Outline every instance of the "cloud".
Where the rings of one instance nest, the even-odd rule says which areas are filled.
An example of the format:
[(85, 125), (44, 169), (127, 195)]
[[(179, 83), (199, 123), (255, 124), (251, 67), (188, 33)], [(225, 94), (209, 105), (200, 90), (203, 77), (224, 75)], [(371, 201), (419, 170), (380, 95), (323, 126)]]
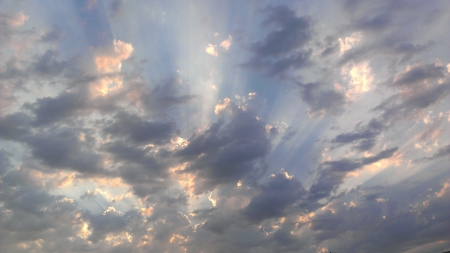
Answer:
[(34, 113), (36, 118), (34, 123), (37, 125), (43, 125), (53, 123), (65, 119), (69, 118), (76, 115), (84, 114), (87, 112), (88, 106), (89, 95), (84, 92), (86, 91), (79, 90), (81, 91), (74, 90), (76, 91), (65, 91), (60, 94), (56, 97), (49, 97), (39, 98), (33, 103), (26, 103), (22, 106), (26, 109)]
[[(449, 188), (447, 126), (450, 107), (445, 102), (449, 95), (449, 60), (445, 45), (449, 36), (444, 30), (449, 5), (441, 1), (340, 1), (322, 8), (322, 3), (274, 5), (231, 3), (200, 5), (172, 5), (170, 11), (159, 1), (135, 5), (124, 0), (60, 2), (57, 8), (35, 8), (27, 3), (3, 2), (0, 23), (0, 96), (0, 242), (2, 252), (243, 252), (416, 252), (448, 250)], [(199, 47), (214, 58), (214, 93), (209, 93), (211, 67), (183, 49)], [(201, 44), (213, 35), (211, 44)]]
[(232, 43), (232, 38), (230, 34), (227, 39), (222, 41), (220, 44), (220, 46), (226, 50), (230, 50), (229, 49)]
[(321, 116), (327, 113), (336, 114), (341, 113), (344, 106), (346, 102), (344, 94), (340, 92), (333, 90), (328, 89), (324, 89), (322, 83), (305, 83), (297, 81), (294, 81), (293, 84), (295, 88), (299, 89), (302, 100), (309, 105), (308, 114), (313, 115)]
[(89, 174), (104, 173), (106, 172), (103, 168), (101, 155), (92, 151), (94, 143), (93, 138), (86, 134), (87, 140), (80, 139), (81, 129), (67, 128), (53, 128), (46, 130), (41, 130), (37, 135), (30, 135), (23, 138), (23, 141), (30, 146), (32, 155), (46, 165), (55, 169), (69, 169), (80, 172)]
[(102, 214), (97, 215), (93, 215), (88, 213), (84, 214), (84, 218), (89, 222), (89, 226), (92, 230), (92, 233), (89, 235), (88, 240), (94, 242), (94, 243), (105, 238), (108, 234), (121, 232), (124, 230), (127, 223), (123, 218), (123, 217), (118, 215), (113, 208), (109, 209)]
[(308, 194), (308, 199), (316, 201), (323, 198), (329, 197), (333, 191), (337, 190), (337, 188), (343, 181), (345, 177), (348, 172), (356, 171), (366, 165), (372, 164), (381, 160), (392, 157), (399, 147), (395, 147), (390, 149), (384, 150), (373, 156), (366, 157), (358, 159), (343, 159), (332, 161), (325, 161), (322, 165), (320, 170), (316, 181), (311, 187)]
[[(333, 202), (322, 213), (315, 216), (311, 223), (312, 230), (316, 231), (315, 236), (317, 243), (327, 240), (330, 249), (336, 248), (342, 251), (353, 250), (359, 251), (374, 250), (379, 252), (388, 251), (406, 251), (420, 245), (433, 242), (445, 242), (445, 226), (440, 225), (450, 218), (448, 214), (444, 212), (446, 204), (439, 199), (448, 193), (444, 183), (438, 195), (425, 197), (414, 196), (414, 191), (423, 186), (419, 185), (408, 189), (395, 189), (402, 192), (402, 197), (390, 195), (390, 199), (380, 197), (375, 199), (366, 200), (360, 199), (360, 194), (355, 190), (347, 194), (347, 196)], [(402, 199), (407, 195), (416, 203), (412, 209), (405, 208), (406, 203)], [(441, 246), (439, 251), (443, 251), (449, 244)], [(368, 190), (363, 188), (358, 191), (362, 193)], [(382, 193), (387, 193), (388, 189), (383, 189)], [(409, 194), (403, 191), (413, 191)], [(423, 222), (416, 222), (419, 218)], [(443, 196), (438, 196), (441, 191)], [(356, 202), (348, 201), (349, 198)]]
[(265, 27), (273, 25), (278, 29), (269, 33), (263, 41), (253, 43), (249, 49), (259, 56), (263, 57), (272, 56), (279, 56), (291, 52), (296, 49), (300, 48), (308, 42), (311, 36), (309, 30), (311, 21), (309, 17), (305, 16), (301, 17), (297, 17), (294, 11), (283, 5), (277, 6), (269, 6), (262, 11), (268, 13), (268, 17), (261, 24)]
[(358, 123), (355, 128), (355, 131), (350, 133), (345, 133), (337, 135), (332, 141), (333, 142), (343, 144), (358, 142), (354, 147), (358, 150), (365, 151), (369, 150), (375, 146), (377, 137), (381, 134), (385, 127), (384, 123), (381, 121), (376, 119), (372, 119), (365, 125), (361, 125), (361, 123)]
[(125, 96), (131, 103), (155, 115), (165, 114), (176, 106), (188, 103), (198, 96), (192, 94), (180, 95), (182, 86), (182, 80), (179, 78), (168, 78), (151, 88), (145, 83), (140, 82), (132, 83), (132, 86), (126, 91)]
[(422, 162), (429, 161), (444, 157), (449, 156), (450, 156), (450, 144), (439, 148), (432, 156), (420, 158), (421, 159), (416, 159), (415, 162)]
[(195, 175), (195, 193), (198, 194), (209, 190), (213, 190), (216, 186), (224, 184), (235, 184), (242, 179), (250, 179), (259, 176), (264, 170), (264, 158), (267, 154), (270, 148), (270, 140), (268, 135), (266, 134), (265, 123), (256, 119), (256, 115), (249, 111), (245, 111), (230, 102), (227, 104), (226, 108), (230, 118), (227, 123), (223, 117), (203, 132), (188, 139), (188, 145), (175, 153), (175, 157), (179, 158), (181, 163), (187, 163), (186, 167), (182, 169), (179, 173), (187, 173)]
[(40, 41), (45, 42), (56, 42), (60, 40), (63, 37), (64, 33), (64, 32), (59, 26), (55, 25), (56, 26), (53, 26), (51, 30), (50, 30), (41, 36)]
[(205, 51), (209, 54), (213, 56), (216, 56), (217, 58), (218, 54), (218, 53), (216, 49), (216, 46), (211, 44), (209, 44), (205, 47)]
[(276, 29), (268, 33), (262, 41), (255, 42), (249, 45), (249, 51), (253, 53), (253, 57), (247, 62), (242, 65), (257, 70), (261, 70), (268, 69), (268, 76), (276, 76), (284, 74), (288, 70), (294, 70), (308, 66), (310, 64), (309, 59), (311, 55), (311, 51), (303, 48), (311, 38), (311, 19), (307, 16), (297, 17), (294, 11), (285, 5), (273, 6), (269, 5), (261, 12), (267, 13), (268, 17), (260, 24), (264, 27), (268, 27), (272, 26)]
[(253, 223), (258, 223), (266, 219), (273, 218), (279, 218), (287, 215), (287, 210), (297, 202), (304, 198), (307, 192), (299, 181), (286, 173), (280, 173), (276, 175), (272, 175), (266, 183), (261, 186), (261, 193), (257, 195), (250, 201), (249, 205), (242, 210), (242, 214), (250, 221)]
[(29, 133), (30, 130), (29, 127), (32, 121), (31, 117), (24, 113), (15, 113), (11, 114), (8, 114), (0, 118), (0, 127), (3, 131), (0, 131), (0, 137), (5, 140), (20, 140), (24, 135)]
[(175, 131), (175, 122), (151, 122), (144, 120), (140, 117), (138, 115), (128, 114), (124, 112), (116, 114), (112, 123), (103, 128), (104, 134), (112, 136), (113, 138), (124, 137), (134, 143), (141, 144), (153, 143), (154, 144), (161, 144), (169, 141), (173, 135)]
[(450, 82), (445, 83), (425, 88), (426, 89), (415, 90), (410, 93), (402, 93), (394, 95), (388, 98), (383, 101), (377, 106), (373, 108), (373, 111), (382, 111), (382, 116), (386, 121), (394, 122), (411, 118), (419, 115), (422, 111), (430, 106), (440, 102), (450, 93)]
[(405, 71), (398, 74), (393, 81), (393, 86), (403, 86), (407, 85), (414, 86), (422, 84), (423, 81), (436, 79), (444, 77), (445, 69), (443, 66), (437, 66), (434, 64), (419, 64), (415, 66), (408, 66)]
[(91, 85), (91, 92), (96, 96), (102, 95), (103, 96), (110, 92), (115, 91), (121, 88), (123, 83), (123, 78), (119, 75), (110, 75), (112, 74), (116, 74), (121, 72), (122, 66), (122, 61), (128, 59), (132, 53), (134, 49), (130, 43), (126, 43), (119, 40), (113, 40), (111, 44), (103, 47), (96, 48), (95, 52), (95, 56), (94, 60), (99, 74), (103, 74), (103, 78), (100, 79), (95, 83)]

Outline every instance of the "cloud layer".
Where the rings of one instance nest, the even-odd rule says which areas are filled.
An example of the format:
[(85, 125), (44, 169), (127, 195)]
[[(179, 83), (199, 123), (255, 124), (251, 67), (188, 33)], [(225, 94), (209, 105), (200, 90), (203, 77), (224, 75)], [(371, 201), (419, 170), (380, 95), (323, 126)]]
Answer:
[(72, 4), (24, 1), (1, 3), (0, 24), (0, 252), (271, 252), (440, 252), (449, 250), (450, 166), (450, 55), (447, 48), (450, 37), (445, 28), (450, 18), (448, 1), (304, 1), (255, 2), (231, 1), (157, 1), (146, 3), (116, 0), (82, 0)]

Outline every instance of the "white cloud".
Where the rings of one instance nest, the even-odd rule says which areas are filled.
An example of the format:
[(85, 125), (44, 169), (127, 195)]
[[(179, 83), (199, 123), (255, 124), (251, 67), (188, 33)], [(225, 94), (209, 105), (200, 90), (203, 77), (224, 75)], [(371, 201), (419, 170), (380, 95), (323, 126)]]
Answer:
[(231, 34), (227, 39), (222, 41), (220, 44), (220, 46), (224, 48), (226, 50), (228, 50), (230, 47), (232, 43), (232, 39)]
[(218, 55), (218, 53), (216, 49), (216, 46), (212, 44), (208, 44), (205, 49), (205, 51), (209, 54), (217, 57)]

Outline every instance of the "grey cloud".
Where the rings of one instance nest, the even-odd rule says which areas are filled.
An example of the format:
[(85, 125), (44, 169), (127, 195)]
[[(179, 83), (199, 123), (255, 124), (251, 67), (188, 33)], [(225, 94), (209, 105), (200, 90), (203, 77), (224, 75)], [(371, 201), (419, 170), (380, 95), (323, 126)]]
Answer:
[(411, 59), (415, 55), (429, 48), (434, 43), (431, 41), (424, 44), (414, 44), (408, 41), (404, 41), (404, 38), (399, 38), (394, 35), (387, 36), (378, 38), (369, 42), (356, 46), (349, 50), (345, 52), (339, 60), (338, 65), (342, 66), (350, 62), (359, 62), (372, 57), (376, 57), (382, 55), (390, 57), (395, 61), (393, 62), (402, 63)]
[(311, 57), (312, 52), (311, 50), (309, 51), (305, 51), (293, 54), (281, 59), (271, 62), (267, 67), (268, 75), (271, 76), (275, 76), (284, 73), (289, 70), (293, 70), (304, 67), (308, 66), (311, 64), (309, 60), (310, 56)]
[(366, 157), (358, 159), (344, 159), (324, 162), (322, 170), (319, 173), (318, 178), (314, 184), (311, 187), (308, 194), (308, 199), (316, 201), (323, 198), (329, 197), (332, 191), (336, 190), (338, 186), (342, 183), (345, 176), (348, 172), (354, 171), (363, 167), (363, 166), (371, 164), (383, 159), (391, 157), (398, 149), (398, 147), (384, 150), (375, 155), (370, 157)]
[(1, 150), (0, 148), (0, 176), (1, 176), (11, 169), (13, 167), (11, 161), (12, 154), (2, 148)]
[(382, 14), (377, 14), (372, 16), (360, 18), (354, 22), (357, 29), (370, 30), (380, 30), (386, 28), (391, 22), (389, 15), (385, 13), (380, 13)]
[(18, 112), (19, 113), (8, 114), (0, 118), (0, 138), (7, 140), (19, 140), (26, 134), (30, 133), (30, 126), (32, 121), (31, 117), (24, 113)]
[(265, 123), (256, 119), (256, 115), (248, 111), (244, 111), (231, 103), (229, 107), (231, 114), (230, 122), (226, 123), (221, 119), (212, 125), (203, 133), (196, 135), (189, 139), (189, 143), (187, 147), (175, 153), (175, 157), (179, 158), (181, 162), (188, 162), (187, 167), (180, 173), (193, 173), (196, 177), (195, 192), (198, 194), (213, 189), (218, 185), (230, 183), (235, 183), (241, 179), (250, 179), (259, 176), (264, 169), (264, 158), (270, 150), (270, 140), (268, 135), (266, 134)]
[(298, 180), (294, 178), (289, 178), (285, 175), (281, 173), (273, 177), (269, 178), (268, 182), (261, 186), (261, 192), (251, 200), (248, 206), (242, 210), (242, 213), (247, 219), (253, 223), (258, 223), (266, 219), (282, 217), (286, 215), (289, 208), (293, 206), (297, 202), (306, 196), (306, 191)]
[(175, 122), (152, 122), (144, 120), (137, 115), (122, 112), (117, 114), (116, 114), (111, 124), (110, 124), (103, 128), (103, 133), (110, 135), (114, 138), (120, 137), (124, 137), (137, 144), (145, 144), (147, 143), (160, 144), (168, 142), (175, 132)]
[(56, 76), (62, 74), (64, 70), (68, 67), (69, 63), (66, 61), (61, 59), (60, 54), (58, 51), (49, 49), (45, 53), (41, 54), (43, 55), (35, 56), (35, 60), (32, 64), (31, 67), (37, 74), (50, 77), (52, 76)]
[(395, 79), (393, 83), (394, 86), (413, 85), (418, 84), (428, 79), (435, 79), (445, 77), (443, 72), (447, 70), (441, 66), (437, 66), (434, 64), (425, 64), (423, 65), (416, 66), (404, 72), (399, 74)]
[(350, 143), (359, 142), (355, 146), (356, 150), (363, 151), (370, 150), (376, 143), (376, 139), (382, 132), (385, 128), (384, 123), (380, 120), (376, 119), (372, 119), (365, 125), (361, 125), (361, 123), (357, 124), (354, 132), (339, 134), (331, 141), (335, 143), (346, 144)]
[(426, 126), (424, 130), (415, 136), (415, 138), (421, 141), (432, 141), (435, 139), (439, 138), (441, 134), (444, 130), (445, 126), (444, 126), (448, 120), (444, 117), (440, 117), (436, 119), (434, 119), (428, 124)]
[(263, 26), (275, 25), (276, 30), (269, 33), (262, 42), (258, 42), (254, 43), (250, 46), (250, 50), (254, 51), (258, 55), (263, 57), (272, 56), (278, 56), (292, 51), (292, 50), (300, 48), (308, 42), (311, 37), (309, 29), (311, 24), (311, 20), (308, 16), (298, 17), (296, 16), (295, 12), (285, 5), (281, 5), (277, 6), (269, 6), (263, 11), (268, 13), (268, 18), (261, 22)]
[[(415, 2), (407, 1), (385, 1), (381, 2), (369, 1), (344, 1), (343, 10), (346, 14), (347, 24), (342, 27), (344, 31), (353, 32), (363, 31), (365, 40), (358, 46), (356, 46), (344, 53), (340, 60), (340, 64), (345, 64), (352, 61), (359, 61), (377, 57), (383, 55), (391, 59), (394, 65), (400, 63), (404, 63), (419, 53), (429, 48), (436, 43), (430, 40), (421, 45), (414, 41), (423, 41), (415, 29), (421, 29), (428, 25), (430, 30), (434, 28), (434, 24), (427, 22), (424, 13), (431, 9), (447, 9), (447, 5), (439, 1), (433, 2), (419, 1)], [(410, 29), (404, 30), (405, 22), (407, 22)]]
[(88, 174), (99, 173), (105, 173), (105, 171), (102, 167), (102, 160), (101, 155), (93, 151), (94, 140), (87, 135), (86, 141), (80, 140), (79, 136), (82, 132), (78, 129), (62, 128), (54, 128), (44, 131), (37, 132), (35, 135), (29, 135), (24, 138), (24, 142), (28, 144), (34, 157), (40, 160), (48, 166), (58, 169), (69, 169)]
[[(315, 216), (310, 226), (315, 232), (315, 238), (317, 243), (327, 240), (329, 248), (334, 248), (344, 252), (349, 251), (363, 252), (370, 251), (383, 252), (406, 251), (416, 246), (439, 241), (449, 236), (448, 230), (442, 225), (450, 220), (450, 215), (446, 211), (449, 207), (448, 201), (441, 201), (449, 194), (448, 190), (441, 196), (416, 196), (414, 187), (405, 189), (395, 189), (402, 192), (399, 197), (380, 196), (385, 200), (380, 202), (373, 199), (365, 200), (359, 196), (354, 196), (354, 190), (340, 199), (330, 203), (330, 208), (334, 211), (328, 210)], [(356, 205), (351, 206), (342, 198), (352, 199)], [(423, 205), (417, 205), (411, 209), (410, 205), (414, 203), (427, 203)], [(442, 245), (441, 251), (445, 249), (446, 245)]]
[(30, 189), (31, 188), (41, 188), (38, 186), (43, 185), (43, 182), (37, 182), (37, 180), (31, 175), (29, 170), (21, 168), (22, 169), (18, 169), (12, 170), (5, 174), (2, 178), (2, 180), (4, 184), (10, 187), (21, 187)]
[(162, 149), (155, 153), (154, 153), (152, 148), (148, 147), (144, 148), (115, 141), (104, 144), (101, 149), (112, 155), (111, 159), (118, 165), (115, 169), (118, 175), (126, 182), (131, 185), (131, 188), (134, 194), (143, 198), (161, 191), (169, 187), (171, 182), (168, 170), (170, 164), (170, 153)]
[(297, 81), (294, 81), (293, 84), (295, 88), (299, 89), (300, 94), (304, 102), (309, 105), (309, 113), (314, 115), (315, 114), (321, 115), (325, 113), (337, 114), (341, 113), (346, 102), (344, 94), (335, 91), (330, 89), (324, 89), (322, 84), (318, 83), (305, 83)]
[(433, 160), (434, 158), (438, 158), (450, 155), (450, 145), (446, 145), (448, 146), (444, 146), (438, 149), (438, 151), (432, 156)]
[[(0, 188), (0, 243), (2, 246), (2, 252), (21, 252), (21, 248), (17, 244), (41, 239), (49, 243), (48, 245), (43, 245), (43, 250), (54, 251), (51, 246), (64, 241), (69, 237), (76, 235), (76, 228), (79, 224), (76, 219), (76, 216), (79, 211), (76, 206), (76, 203), (67, 199), (60, 195), (53, 195), (44, 190), (42, 179), (34, 177), (26, 166), (22, 165), (20, 168), (10, 171), (1, 178), (2, 184)], [(60, 252), (68, 252), (66, 245), (58, 250)]]
[(78, 115), (86, 113), (85, 109), (89, 109), (87, 108), (88, 103), (89, 95), (82, 91), (64, 91), (56, 97), (49, 97), (39, 98), (33, 103), (24, 103), (23, 108), (28, 110), (32, 112), (36, 115), (36, 119), (34, 123), (37, 125), (44, 125), (52, 123)]
[(450, 84), (447, 80), (447, 82), (424, 89), (415, 90), (414, 93), (405, 98), (398, 94), (384, 100), (379, 105), (372, 109), (372, 111), (381, 111), (384, 119), (390, 122), (394, 122), (410, 118), (414, 116), (421, 111), (426, 108), (441, 101), (450, 94)]
[(18, 13), (14, 11), (10, 11), (10, 13), (0, 12), (0, 29), (1, 33), (0, 40), (0, 46), (7, 45), (15, 39), (30, 39), (26, 37), (28, 37), (31, 35), (35, 34), (35, 29), (26, 29), (21, 27), (17, 27), (13, 25), (15, 17), (14, 16), (20, 13)]
[(325, 39), (325, 44), (326, 42), (325, 48), (322, 52), (321, 55), (324, 57), (326, 57), (333, 54), (334, 53), (338, 52), (340, 49), (340, 45), (338, 40), (332, 36), (327, 36)]
[(113, 234), (121, 232), (125, 229), (127, 223), (122, 216), (120, 216), (114, 211), (105, 211), (105, 213), (103, 214), (94, 215), (89, 213), (84, 213), (84, 218), (89, 221), (89, 227), (92, 231), (92, 233), (88, 239), (95, 243), (105, 238), (109, 234)]
[(16, 102), (18, 97), (17, 94), (20, 91), (25, 91), (27, 90), (26, 86), (28, 75), (24, 70), (19, 67), (19, 60), (14, 57), (9, 58), (11, 59), (4, 60), (4, 64), (2, 64), (0, 71), (0, 111), (3, 115), (7, 110), (8, 108)]
[(425, 157), (418, 159), (417, 159), (413, 162), (424, 162), (433, 160), (444, 157), (449, 156), (450, 158), (450, 144), (439, 148), (432, 156)]
[(41, 42), (56, 42), (60, 40), (64, 34), (63, 30), (58, 26), (56, 25), (54, 26), (53, 26), (51, 30), (45, 33), (40, 39)]
[(130, 89), (128, 90), (128, 94), (132, 96), (137, 95), (137, 101), (143, 106), (151, 112), (159, 114), (164, 113), (178, 105), (184, 104), (192, 100), (197, 96), (193, 95), (180, 95), (181, 88), (180, 79), (178, 78), (170, 78), (157, 85), (156, 87), (150, 89), (147, 85), (139, 82), (135, 83), (130, 83), (131, 85)]
[(311, 51), (303, 48), (311, 38), (311, 19), (307, 16), (297, 17), (294, 11), (285, 5), (273, 6), (270, 5), (262, 11), (268, 13), (268, 17), (261, 24), (263, 27), (274, 26), (276, 29), (267, 34), (264, 40), (253, 43), (248, 48), (255, 56), (241, 66), (249, 67), (258, 70), (264, 70), (268, 76), (280, 76), (289, 70), (293, 70), (311, 65), (310, 64)]

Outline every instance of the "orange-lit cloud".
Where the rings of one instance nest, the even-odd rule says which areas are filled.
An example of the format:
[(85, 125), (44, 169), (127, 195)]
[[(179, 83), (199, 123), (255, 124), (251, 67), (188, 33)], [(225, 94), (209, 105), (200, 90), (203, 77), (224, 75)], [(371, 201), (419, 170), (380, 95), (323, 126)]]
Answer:
[(114, 40), (112, 46), (105, 48), (98, 49), (96, 53), (94, 58), (97, 71), (100, 75), (99, 80), (92, 85), (92, 91), (95, 96), (103, 96), (109, 93), (109, 92), (117, 90), (121, 88), (123, 83), (123, 77), (120, 73), (122, 68), (122, 61), (128, 59), (134, 50), (131, 43), (126, 43), (119, 40)]

